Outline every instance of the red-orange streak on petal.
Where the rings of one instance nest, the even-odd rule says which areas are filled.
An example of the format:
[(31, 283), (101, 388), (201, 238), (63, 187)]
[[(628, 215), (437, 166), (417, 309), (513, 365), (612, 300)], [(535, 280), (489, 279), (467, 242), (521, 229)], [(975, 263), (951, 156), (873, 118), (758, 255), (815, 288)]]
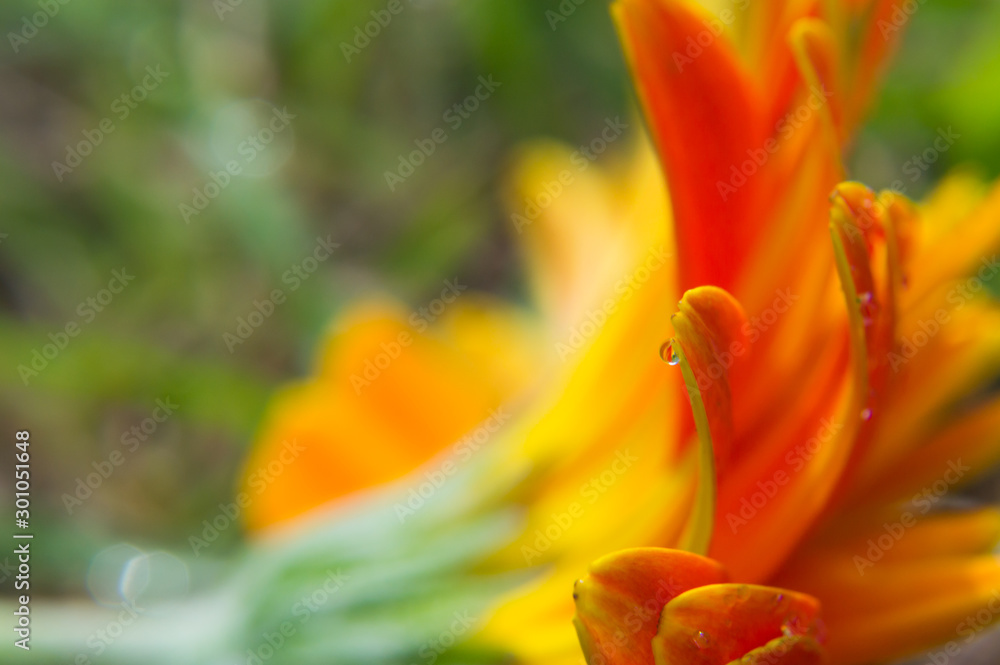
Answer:
[(751, 56), (750, 61), (758, 63), (754, 70), (761, 79), (764, 96), (770, 107), (767, 126), (772, 127), (789, 111), (796, 92), (802, 84), (802, 79), (785, 36), (799, 18), (819, 15), (818, 1), (814, 0), (784, 0), (780, 2), (762, 2), (752, 0), (746, 10), (749, 22), (747, 34)]
[(747, 158), (747, 150), (760, 148), (764, 141), (764, 112), (759, 95), (726, 34), (715, 35), (707, 46), (699, 47), (695, 38), (711, 33), (709, 13), (685, 0), (620, 0), (613, 9), (642, 102), (665, 168), (673, 208), (679, 254), (679, 286), (683, 289), (709, 284), (731, 289), (763, 222), (752, 214), (757, 187), (752, 180), (724, 197), (718, 183), (729, 183), (734, 168)]

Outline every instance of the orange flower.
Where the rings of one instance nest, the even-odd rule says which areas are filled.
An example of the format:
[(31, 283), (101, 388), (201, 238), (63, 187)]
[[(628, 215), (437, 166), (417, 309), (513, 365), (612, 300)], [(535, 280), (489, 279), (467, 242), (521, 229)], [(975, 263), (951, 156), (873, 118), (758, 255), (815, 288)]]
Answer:
[[(749, 662), (857, 664), (889, 660), (976, 632), (983, 624), (964, 625), (1000, 589), (1000, 567), (989, 552), (1000, 535), (998, 511), (948, 511), (942, 496), (977, 477), (1000, 457), (1000, 401), (986, 390), (1000, 372), (1000, 315), (981, 287), (998, 267), (992, 253), (1000, 242), (1000, 187), (988, 191), (967, 177), (950, 178), (922, 205), (842, 179), (841, 151), (856, 128), (890, 44), (879, 27), (895, 8), (887, 0), (740, 0), (716, 16), (687, 0), (617, 0), (614, 10), (669, 190), (669, 200), (647, 150), (640, 145), (632, 167), (589, 169), (527, 223), (515, 223), (529, 255), (539, 317), (490, 302), (459, 302), (419, 334), (395, 304), (354, 313), (330, 344), (316, 377), (279, 399), (247, 467), (247, 479), (276, 458), (288, 438), (305, 442), (307, 460), (289, 466), (247, 510), (252, 528), (274, 525), (379, 484), (467, 473), (456, 465), (457, 442), (503, 406), (511, 420), (486, 438), (499, 463), (461, 487), (510, 487), (504, 503), (525, 508), (520, 535), (486, 562), (491, 570), (529, 569), (534, 582), (504, 598), (477, 641), (531, 662), (579, 662), (569, 588), (592, 560), (591, 573), (577, 587), (576, 626), (589, 659), (631, 665)], [(513, 187), (516, 211), (573, 161), (569, 151), (547, 146), (526, 155)]]
[[(703, 461), (693, 517), (679, 543), (709, 554), (737, 581), (776, 585), (796, 592), (751, 587), (750, 601), (737, 601), (746, 588), (707, 579), (697, 588), (663, 600), (660, 620), (633, 634), (623, 632), (621, 608), (632, 606), (612, 584), (597, 601), (577, 603), (585, 650), (615, 663), (726, 663), (750, 653), (750, 662), (819, 663), (827, 657), (814, 638), (795, 632), (793, 649), (782, 616), (771, 621), (755, 604), (776, 593), (792, 599), (791, 616), (823, 614), (829, 633), (825, 651), (839, 664), (885, 661), (953, 639), (952, 650), (982, 624), (964, 625), (998, 593), (1000, 567), (989, 552), (1000, 534), (997, 511), (948, 512), (940, 497), (995, 462), (1000, 451), (1000, 402), (984, 393), (1000, 368), (993, 302), (975, 293), (996, 270), (995, 250), (1000, 236), (1000, 188), (984, 196), (963, 182), (948, 183), (922, 210), (890, 191), (877, 194), (854, 182), (833, 186), (841, 171), (836, 148), (853, 130), (885, 43), (878, 25), (892, 9), (890, 2), (756, 3), (731, 35), (711, 32), (711, 18), (681, 0), (619, 0), (615, 10), (670, 185), (680, 259), (680, 282), (688, 291), (674, 320), (673, 361), (681, 363), (702, 449), (715, 451)], [(628, 577), (633, 588), (650, 589), (660, 551), (621, 554), (594, 564), (589, 578)], [(613, 656), (605, 635), (616, 632), (622, 642), (638, 641), (642, 657)], [(671, 565), (672, 574), (703, 563), (682, 557)], [(788, 34), (788, 40), (760, 40), (762, 34)]]

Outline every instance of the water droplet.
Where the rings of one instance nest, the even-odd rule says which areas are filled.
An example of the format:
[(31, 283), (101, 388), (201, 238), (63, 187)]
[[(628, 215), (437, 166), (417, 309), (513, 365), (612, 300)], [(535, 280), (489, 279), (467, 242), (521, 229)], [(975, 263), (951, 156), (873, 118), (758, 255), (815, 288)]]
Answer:
[(660, 349), (659, 352), (661, 359), (671, 365), (677, 365), (681, 359), (674, 349), (672, 342), (668, 341), (663, 344)]
[(872, 418), (873, 412), (871, 408), (865, 407), (861, 412), (861, 417), (864, 421), (868, 421)]
[(709, 636), (703, 631), (699, 631), (693, 638), (694, 643), (699, 649), (703, 649), (709, 646), (710, 640)]
[(864, 292), (864, 294), (858, 296), (859, 308), (861, 314), (865, 325), (871, 325), (879, 309), (878, 303), (873, 300), (873, 295), (869, 292)]
[(805, 632), (803, 629), (803, 623), (801, 619), (798, 615), (792, 615), (782, 624), (781, 629), (784, 636), (792, 636), (801, 635)]

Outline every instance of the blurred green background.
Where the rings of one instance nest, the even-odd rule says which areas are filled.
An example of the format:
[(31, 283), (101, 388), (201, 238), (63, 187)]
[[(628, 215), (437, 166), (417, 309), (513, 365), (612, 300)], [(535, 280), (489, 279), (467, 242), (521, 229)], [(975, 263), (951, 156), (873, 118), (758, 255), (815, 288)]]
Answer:
[[(605, 0), (584, 1), (566, 20), (552, 25), (546, 13), (560, 2), (409, 0), (365, 47), (352, 51), (357, 29), (387, 7), (387, 0), (257, 2), (253, 0), (118, 2), (99, 0), (5, 0), (0, 7), (0, 262), (0, 418), (6, 436), (25, 427), (33, 433), (33, 522), (40, 541), (33, 560), (37, 593), (79, 593), (93, 552), (124, 539), (146, 547), (187, 551), (187, 538), (232, 495), (239, 466), (272, 389), (307, 372), (317, 343), (338, 307), (358, 294), (384, 290), (415, 304), (431, 298), (445, 276), (517, 299), (524, 289), (509, 219), (500, 199), (502, 179), (518, 144), (544, 136), (579, 144), (596, 136), (609, 116), (631, 114), (631, 93)], [(940, 0), (921, 5), (851, 160), (854, 176), (881, 188), (902, 177), (902, 164), (931, 144), (939, 128), (953, 127), (961, 139), (906, 191), (918, 197), (950, 167), (969, 163), (990, 179), (1000, 174), (1000, 3), (993, 0)], [(69, 513), (63, 499), (154, 412), (158, 398), (178, 405), (175, 412), (124, 455), (123, 465)], [(437, 127), (446, 127), (448, 140), (392, 192), (383, 175)], [(442, 121), (445, 111), (475, 91), (480, 75), (501, 86), (456, 128)], [(288, 297), (240, 344), (227, 338), (276, 287)], [(184, 214), (228, 161), (252, 155), (202, 211)], [(240, 143), (266, 126), (275, 108), (295, 116), (265, 147), (240, 153)], [(21, 371), (74, 321), (79, 331), (35, 376)], [(287, 278), (327, 235), (340, 246), (306, 278)], [(117, 269), (135, 278), (98, 311), (86, 299), (99, 298)], [(93, 148), (68, 172), (59, 167), (73, 147), (89, 140)], [(239, 530), (229, 529), (211, 554), (222, 555), (239, 545)], [(53, 13), (33, 34), (25, 22), (46, 7)], [(3, 506), (11, 494), (3, 474)]]

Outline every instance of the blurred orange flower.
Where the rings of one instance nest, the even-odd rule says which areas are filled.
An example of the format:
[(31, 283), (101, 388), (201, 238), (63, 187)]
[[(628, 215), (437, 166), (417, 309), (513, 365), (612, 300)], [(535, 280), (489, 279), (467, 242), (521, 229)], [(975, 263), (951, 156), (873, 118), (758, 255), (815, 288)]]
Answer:
[(525, 249), (539, 315), (465, 295), (420, 329), (398, 305), (364, 305), (345, 316), (313, 378), (277, 399), (247, 465), (248, 476), (274, 459), (288, 438), (305, 442), (305, 461), (288, 468), (248, 510), (250, 528), (269, 527), (389, 481), (431, 483), (457, 472), (470, 435), (506, 408), (504, 423), (482, 438), (505, 459), (483, 483), (515, 478), (506, 501), (526, 508), (521, 536), (490, 559), (491, 568), (538, 571), (534, 583), (505, 598), (477, 640), (515, 654), (523, 662), (579, 662), (569, 588), (591, 561), (590, 574), (577, 586), (576, 625), (590, 663), (638, 664), (760, 662), (857, 664), (889, 660), (965, 636), (963, 622), (988, 603), (1000, 583), (1000, 566), (989, 552), (1000, 535), (1000, 514), (993, 509), (953, 512), (944, 496), (975, 478), (1000, 458), (1000, 400), (987, 390), (1000, 372), (1000, 313), (982, 286), (998, 269), (993, 253), (1000, 242), (1000, 192), (963, 175), (949, 178), (921, 205), (844, 180), (841, 152), (856, 128), (897, 30), (884, 30), (896, 7), (886, 0), (737, 1), (713, 13), (687, 0), (617, 0), (614, 11), (670, 194), (646, 145), (625, 165), (598, 166), (557, 145), (538, 145), (522, 157), (510, 190), (515, 219)]

